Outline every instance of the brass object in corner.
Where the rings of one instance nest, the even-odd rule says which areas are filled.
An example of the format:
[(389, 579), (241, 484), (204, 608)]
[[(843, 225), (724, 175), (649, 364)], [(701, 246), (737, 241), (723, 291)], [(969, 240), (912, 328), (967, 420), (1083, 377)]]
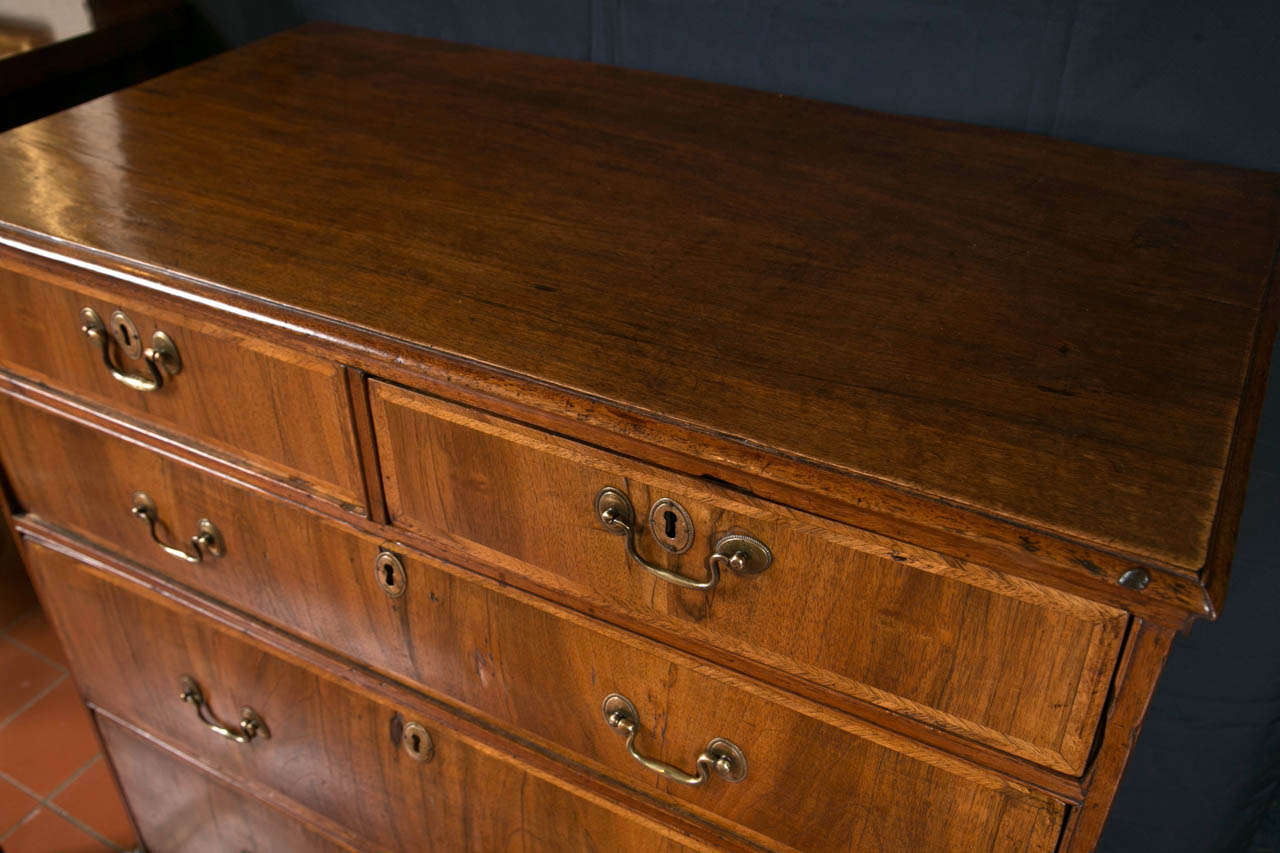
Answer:
[(1130, 589), (1138, 591), (1144, 590), (1150, 584), (1151, 576), (1145, 569), (1137, 568), (1126, 570), (1117, 581), (1118, 585)]

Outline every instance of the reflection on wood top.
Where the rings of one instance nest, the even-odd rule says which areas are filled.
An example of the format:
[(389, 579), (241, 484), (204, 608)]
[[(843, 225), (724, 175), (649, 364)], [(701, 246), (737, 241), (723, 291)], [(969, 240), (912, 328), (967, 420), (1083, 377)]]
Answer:
[(1268, 296), (1280, 211), (1278, 176), (1097, 149), (1027, 135), (914, 119), (642, 73), (313, 24), (0, 136), (0, 220), (16, 228), (191, 276), (551, 384), (825, 470), (878, 481), (1016, 524), (1191, 573), (1204, 565), (1252, 362), (1274, 312)]

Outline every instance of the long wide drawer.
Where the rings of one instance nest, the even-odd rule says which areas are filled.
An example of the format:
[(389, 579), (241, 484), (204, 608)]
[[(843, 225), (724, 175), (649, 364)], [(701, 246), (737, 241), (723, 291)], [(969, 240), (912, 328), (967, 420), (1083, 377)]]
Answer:
[[(1063, 812), (1062, 804), (976, 767), (698, 661), (652, 642), (438, 561), (417, 555), (104, 433), (16, 403), (0, 403), (0, 415), (24, 422), (24, 433), (42, 438), (14, 478), (19, 501), (27, 510), (114, 548), (216, 598), (533, 737), (640, 790), (659, 782), (659, 795), (675, 806), (778, 845), (810, 849), (841, 849), (881, 836), (899, 839), (913, 849), (1003, 849), (1012, 838), (1031, 838), (1030, 850), (1050, 847)], [(634, 706), (637, 750), (692, 772), (700, 750), (714, 738), (725, 738), (742, 750), (749, 775), (736, 783), (713, 775), (697, 787), (662, 780), (628, 754), (621, 729), (608, 723), (601, 706), (612, 693), (627, 697)], [(181, 530), (195, 529), (196, 513), (208, 514), (221, 532), (221, 553), (191, 562), (163, 552), (121, 503), (130, 488), (150, 485), (157, 506), (183, 508), (175, 515)], [(58, 476), (44, 476), (49, 462), (65, 452), (83, 460), (78, 478), (115, 485), (120, 499), (95, 501), (62, 488)], [(929, 821), (915, 820), (921, 798), (936, 804)]]
[(291, 853), (349, 853), (357, 849), (333, 838), (196, 767), (141, 734), (98, 714), (95, 720), (112, 765), (128, 798), (145, 849), (150, 853), (223, 853), (230, 851), (287, 851)]
[[(170, 743), (185, 745), (198, 759), (224, 774), (268, 786), (313, 813), (323, 815), (374, 846), (394, 850), (602, 849), (671, 851), (689, 849), (678, 833), (598, 798), (589, 799), (553, 777), (537, 774), (508, 756), (436, 722), (421, 723), (415, 715), (356, 689), (340, 674), (308, 668), (134, 582), (29, 541), (25, 553), (49, 616), (63, 639), (74, 675), (87, 701)], [(135, 811), (145, 807), (125, 792)]]
[[(5, 305), (22, 308), (0, 312), (0, 364), (14, 372), (88, 399), (237, 458), (353, 511), (364, 513), (365, 498), (343, 370), (335, 363), (271, 344), (232, 330), (212, 316), (189, 314), (180, 317), (148, 307), (141, 292), (136, 300), (114, 299), (80, 284), (0, 268), (0, 289)], [(157, 350), (156, 335), (164, 335), (176, 357), (147, 360), (147, 350)], [(103, 329), (92, 339), (85, 335), (87, 309)]]
[[(1123, 612), (1020, 579), (671, 473), (387, 383), (371, 382), (372, 409), (389, 512), (395, 525), (441, 542), (445, 547), (604, 609), (713, 646), (823, 689), (863, 700), (1066, 773), (1083, 773), (1127, 622)], [(688, 580), (711, 588), (686, 588)]]

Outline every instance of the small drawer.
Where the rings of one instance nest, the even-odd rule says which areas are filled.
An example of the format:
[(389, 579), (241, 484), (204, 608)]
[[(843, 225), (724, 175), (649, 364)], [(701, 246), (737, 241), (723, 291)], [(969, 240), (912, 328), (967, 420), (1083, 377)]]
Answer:
[[(601, 798), (587, 799), (568, 783), (528, 768), (516, 759), (454, 731), (434, 718), (419, 716), (353, 689), (340, 675), (310, 668), (118, 575), (91, 567), (29, 541), (26, 556), (47, 610), (64, 643), (79, 686), (88, 702), (194, 757), (220, 773), (275, 790), (310, 813), (323, 816), (364, 840), (361, 849), (427, 850), (596, 849), (679, 851), (696, 843)], [(144, 808), (126, 788), (135, 811)]]
[[(1066, 773), (1083, 773), (1127, 623), (1125, 613), (1056, 590), (643, 464), (390, 384), (372, 382), (371, 403), (387, 503), (393, 524), (439, 542), (448, 550), (525, 578), (598, 611), (618, 613), (813, 684), (816, 690), (853, 697)], [(713, 586), (707, 590), (681, 586), (691, 581)]]
[[(8, 309), (0, 314), (0, 364), (13, 372), (118, 411), (134, 419), (174, 433), (229, 455), (356, 512), (365, 513), (365, 499), (343, 370), (336, 364), (271, 344), (232, 329), (214, 315), (177, 316), (148, 308), (141, 290), (136, 299), (109, 298), (84, 286), (0, 269), (0, 292)], [(85, 328), (101, 329), (88, 337)]]
[[(29, 458), (22, 471), (44, 471), (59, 452), (77, 453), (81, 478), (118, 485), (111, 500), (90, 501), (59, 488), (57, 478), (16, 477), (17, 493), (27, 511), (107, 545), (212, 597), (459, 705), (644, 792), (657, 783), (663, 799), (674, 806), (774, 845), (806, 849), (858, 847), (862, 840), (887, 836), (909, 842), (912, 849), (992, 849), (1017, 836), (1037, 839), (1028, 849), (1050, 847), (1063, 813), (1061, 804), (985, 771), (524, 593), (366, 535), (85, 426), (10, 402), (6, 418), (27, 421), (24, 431), (50, 437), (55, 451)], [(692, 774), (699, 752), (717, 737), (739, 746), (750, 774), (737, 782), (711, 775), (698, 787), (664, 780), (629, 754), (620, 719), (611, 726), (601, 708), (612, 693), (628, 698), (634, 707), (637, 751)], [(219, 530), (219, 554), (184, 545), (199, 563), (165, 551), (150, 538), (150, 523), (131, 518), (122, 505), (129, 488), (135, 483), (157, 484), (152, 497), (182, 532), (197, 530), (201, 513)], [(912, 819), (917, 803), (904, 790), (947, 805), (926, 822)]]
[(104, 745), (128, 799), (142, 842), (148, 853), (225, 853), (229, 851), (288, 851), (292, 853), (351, 853), (356, 849), (270, 806), (210, 774), (143, 735), (99, 714), (95, 718)]

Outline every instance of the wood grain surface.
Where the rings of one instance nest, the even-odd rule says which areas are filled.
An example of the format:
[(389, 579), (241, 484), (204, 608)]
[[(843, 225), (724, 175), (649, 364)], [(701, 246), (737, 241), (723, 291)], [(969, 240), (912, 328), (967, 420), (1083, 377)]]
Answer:
[[(270, 787), (307, 810), (325, 816), (362, 840), (361, 848), (405, 850), (493, 850), (515, 845), (527, 850), (603, 849), (677, 851), (705, 846), (645, 817), (579, 795), (568, 782), (535, 774), (500, 751), (430, 721), (425, 723), (435, 755), (422, 763), (409, 756), (401, 743), (404, 726), (419, 719), (412, 708), (391, 706), (355, 688), (338, 672), (317, 672), (248, 640), (233, 626), (222, 625), (118, 575), (102, 573), (31, 541), (25, 553), (48, 613), (65, 644), (74, 675), (86, 701), (171, 744), (180, 745), (225, 774)], [(235, 724), (240, 706), (252, 705), (269, 727), (270, 736), (236, 744), (210, 731), (191, 705), (178, 699), (178, 678), (185, 673), (196, 677), (213, 713)], [(1005, 827), (1023, 828), (1012, 815), (1002, 822)]]
[(292, 32), (0, 136), (0, 219), (14, 238), (99, 250), (105, 264), (188, 276), (556, 388), (740, 447), (765, 472), (771, 459), (845, 477), (850, 495), (872, 482), (1020, 529), (1081, 543), (1192, 575), (1204, 570), (1240, 406), (1264, 317), (1280, 207), (1276, 177), (828, 105), (633, 72), (318, 25)]
[(99, 713), (94, 717), (114, 770), (128, 792), (133, 812), (139, 822), (139, 831), (149, 853), (225, 853), (229, 851), (289, 851), (293, 853), (350, 853), (359, 849), (329, 836), (299, 820), (298, 816), (282, 812), (212, 774), (199, 770), (188, 761), (143, 735)]
[[(452, 549), (555, 588), (580, 601), (600, 601), (641, 621), (655, 622), (783, 672), (1071, 774), (1080, 775), (1090, 749), (1126, 622), (1124, 612), (993, 571), (724, 491), (393, 386), (373, 382), (371, 402), (392, 524), (438, 539)], [(726, 570), (714, 591), (682, 590), (645, 572), (627, 556), (623, 539), (603, 528), (592, 502), (605, 485), (628, 492), (641, 527), (637, 546), (646, 558), (684, 576), (702, 578), (714, 543), (727, 532), (756, 535), (771, 548), (775, 561), (762, 575), (740, 576)], [(661, 551), (647, 529), (648, 508), (660, 498), (675, 498), (690, 514), (696, 536), (688, 551), (678, 556)]]
[[(95, 291), (0, 268), (0, 293), (20, 310), (0, 312), (0, 364), (17, 373), (110, 408), (155, 427), (177, 433), (186, 440), (231, 454), (351, 511), (365, 514), (365, 491), (351, 419), (345, 376), (339, 365), (231, 331), (216, 315), (188, 313), (180, 316), (149, 308), (145, 302), (107, 298)], [(156, 330), (165, 332), (177, 346), (183, 369), (153, 391), (136, 391), (115, 380), (103, 363), (100, 347), (81, 333), (80, 309), (91, 307), (106, 325), (114, 312), (121, 309), (132, 322), (145, 347)], [(127, 358), (113, 341), (109, 351), (116, 367), (134, 375), (147, 376), (142, 358)]]
[[(704, 675), (601, 637), (594, 638), (507, 605), (492, 612), (494, 637), (472, 649), (492, 680), (519, 687), (503, 700), (501, 685), (468, 686), (469, 693), (491, 707), (506, 700), (523, 721), (572, 736), (645, 786), (659, 784), (656, 776), (627, 759), (622, 739), (605, 724), (599, 705), (607, 693), (622, 689), (636, 704), (643, 733), (637, 748), (687, 770), (712, 736), (729, 737), (747, 753), (748, 778), (736, 785), (715, 777), (699, 788), (662, 783), (686, 809), (775, 849), (820, 850), (873, 849), (887, 845), (904, 850), (1048, 850), (1058, 837), (1064, 806), (976, 768), (935, 758), (933, 763), (877, 745), (867, 726), (861, 739), (808, 719)], [(450, 797), (436, 821), (461, 824), (456, 843), (487, 850), (484, 837), (502, 837), (507, 802), (498, 783), (486, 791), (484, 778), (428, 781), (429, 787), (406, 783), (407, 765), (377, 764), (373, 728), (392, 714), (347, 694), (339, 675), (317, 678), (244, 646), (196, 614), (147, 603), (129, 585), (108, 583), (33, 545), (33, 565), (50, 581), (44, 598), (56, 623), (100, 626), (69, 640), (71, 659), (87, 699), (162, 737), (182, 744), (228, 772), (263, 782), (378, 843), (404, 847), (413, 838), (410, 820), (384, 816), (387, 808), (410, 809), (416, 795), (438, 800), (440, 788), (473, 785), (475, 790)], [(221, 697), (225, 715), (248, 703), (272, 726), (272, 739), (238, 749), (203, 730), (191, 708), (171, 698), (182, 667), (199, 675), (212, 702)], [(531, 658), (514, 650), (506, 661), (502, 650), (540, 635), (541, 672), (516, 673)], [(329, 800), (344, 793), (325, 779), (348, 776), (361, 795), (339, 806)], [(424, 770), (450, 775), (447, 734), (432, 733), (446, 766)], [(289, 768), (300, 761), (312, 766), (305, 780), (296, 779)], [(448, 667), (457, 655), (441, 649), (433, 663)], [(462, 594), (452, 599), (462, 608), (478, 603)], [(449, 597), (455, 590), (441, 584), (436, 595)], [(926, 802), (931, 819), (918, 820)], [(434, 652), (429, 642), (419, 649), (430, 657)], [(460, 673), (468, 681), (474, 665)]]
[[(491, 719), (634, 787), (650, 788), (656, 779), (633, 763), (598, 712), (605, 694), (620, 691), (646, 706), (653, 749), (675, 752), (672, 762), (688, 764), (714, 732), (744, 746), (757, 773), (728, 791), (717, 779), (698, 791), (671, 784), (659, 787), (674, 805), (747, 826), (784, 844), (806, 847), (793, 836), (823, 831), (833, 840), (883, 835), (891, 822), (909, 826), (900, 793), (904, 785), (947, 791), (987, 789), (965, 821), (976, 824), (994, 819), (994, 801), (1018, 797), (1043, 806), (1045, 799), (1006, 777), (661, 646), (397, 546), (407, 577), (403, 594), (391, 599), (376, 582), (375, 558), (384, 544), (285, 504), (174, 463), (138, 447), (27, 408), (11, 411), (2, 403), (6, 434), (50, 436), (12, 476), (18, 496), (30, 513), (83, 534), (195, 589)], [(145, 527), (90, 491), (58, 489), (35, 473), (65, 452), (102, 462), (84, 468), (90, 482), (111, 482), (135, 474), (162, 485), (152, 494), (159, 505), (178, 509), (176, 529), (192, 526), (200, 512), (218, 520), (227, 554), (196, 565), (172, 559), (150, 542)], [(804, 764), (826, 764), (831, 753), (845, 756), (820, 776), (803, 771)], [(1021, 681), (1035, 683), (1054, 676), (1028, 669)], [(867, 808), (846, 813), (844, 805), (852, 796)], [(945, 823), (940, 820), (918, 828), (934, 833)], [(868, 814), (875, 814), (880, 828), (867, 829)]]
[[(12, 468), (22, 483), (18, 520), (26, 529), (61, 535), (127, 556), (133, 566), (155, 572), (314, 642), (433, 693), (432, 677), (418, 666), (416, 649), (432, 632), (417, 633), (419, 596), (390, 601), (376, 584), (371, 561), (384, 546), (425, 567), (484, 586), (486, 576), (515, 598), (517, 589), (530, 591), (544, 608), (550, 601), (578, 609), (549, 608), (572, 619), (623, 627), (622, 637), (653, 639), (662, 654), (676, 651), (722, 668), (790, 693), (773, 692), (776, 701), (840, 727), (850, 725), (849, 714), (885, 733), (979, 765), (1068, 802), (1080, 802), (1083, 780), (1007, 752), (1008, 736), (991, 737), (992, 747), (962, 734), (964, 726), (939, 727), (932, 722), (945, 714), (900, 714), (901, 702), (874, 704), (736, 653), (741, 645), (690, 632), (688, 620), (657, 618), (651, 608), (623, 610), (599, 597), (580, 600), (560, 587), (551, 587), (448, 547), (441, 539), (387, 526), (325, 506), (300, 503), (298, 494), (280, 495), (277, 482), (253, 476), (242, 468), (214, 465), (213, 459), (188, 448), (157, 444), (157, 435), (25, 385), (0, 379), (0, 420), (14, 423), (25, 436), (50, 431), (50, 439), (33, 441), (31, 460)], [(123, 510), (137, 482), (145, 482), (161, 516), (160, 537), (171, 544), (185, 546), (201, 517), (214, 518), (228, 546), (222, 557), (191, 565), (166, 555), (150, 537), (147, 526)], [(56, 465), (35, 461), (72, 451), (102, 462), (78, 467), (88, 484), (68, 488)], [(1013, 589), (1032, 594), (1037, 587), (1010, 577)], [(911, 547), (902, 554), (918, 562), (928, 553)], [(1079, 648), (1047, 653), (1079, 658)], [(426, 610), (434, 619), (441, 609), (434, 601)], [(973, 566), (961, 567), (969, 577), (981, 578)], [(1039, 593), (1066, 602), (1051, 589)], [(389, 602), (398, 615), (386, 621)], [(1089, 707), (1077, 696), (1076, 709)]]
[[(467, 418), (443, 458), (438, 441), (418, 430), (400, 433), (383, 446), (413, 446), (419, 453), (396, 463), (400, 483), (416, 490), (408, 499), (407, 524), (514, 571), (559, 583), (571, 601), (603, 598), (638, 621), (666, 623), (672, 631), (812, 684), (1071, 775), (1083, 773), (1127, 619), (1123, 613), (979, 567), (948, 563), (924, 550), (877, 540), (762, 504), (750, 506), (649, 471), (637, 476), (606, 456), (588, 460), (584, 451), (530, 432), (516, 433), (522, 445), (493, 447), (484, 423)], [(419, 619), (438, 612), (415, 596), (389, 611), (374, 580), (373, 560), (379, 540), (322, 522), (295, 505), (267, 498), (139, 446), (0, 394), (0, 449), (18, 507), (220, 598), (359, 659), (422, 679), (438, 677), (413, 651), (424, 642), (403, 620), (423, 606)], [(674, 590), (628, 563), (621, 539), (590, 523), (590, 498), (604, 482), (629, 483), (641, 508), (656, 494), (675, 495), (692, 511), (700, 534), (688, 560), (698, 572), (716, 530), (750, 530), (770, 542), (778, 562), (758, 578), (724, 573), (724, 586), (713, 593)], [(142, 490), (155, 502), (162, 541), (191, 552), (188, 541), (205, 517), (220, 530), (226, 553), (191, 565), (164, 553), (146, 524), (129, 514), (134, 492)], [(428, 494), (443, 501), (448, 515), (414, 513)], [(470, 641), (462, 630), (441, 635), (439, 649)], [(385, 645), (396, 631), (406, 631), (404, 656)], [(64, 459), (80, 459), (74, 479), (61, 468)], [(397, 510), (406, 505), (399, 489), (391, 491)], [(448, 694), (464, 694), (469, 687), (460, 679)], [(492, 632), (471, 624), (481, 638)]]

